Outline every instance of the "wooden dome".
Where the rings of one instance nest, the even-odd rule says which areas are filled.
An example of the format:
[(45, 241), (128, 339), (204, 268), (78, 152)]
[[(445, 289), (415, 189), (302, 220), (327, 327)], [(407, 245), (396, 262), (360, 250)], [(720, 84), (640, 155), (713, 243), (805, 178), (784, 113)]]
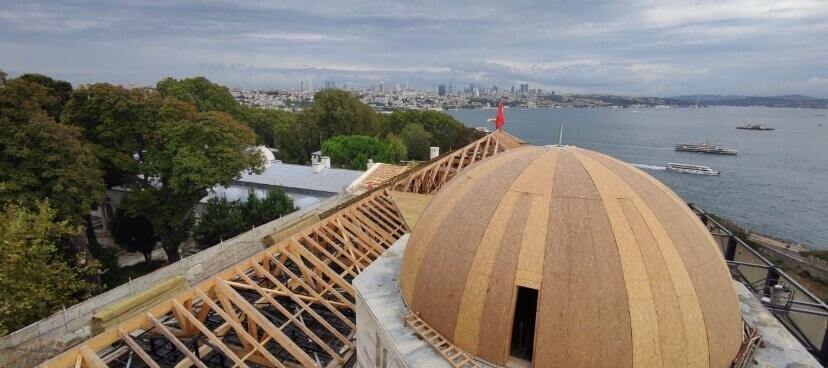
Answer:
[(741, 322), (739, 306), (726, 265), (708, 231), (679, 197), (659, 181), (632, 166), (597, 152), (568, 147), (532, 147), (509, 151), (472, 166), (461, 173), (435, 196), (418, 221), (406, 248), (400, 275), (400, 287), (407, 306), (449, 340), (469, 353), (496, 365), (505, 365), (514, 352), (513, 327), (518, 293), (534, 293), (536, 313), (532, 313), (534, 349), (531, 358), (535, 367), (729, 367), (741, 344)]

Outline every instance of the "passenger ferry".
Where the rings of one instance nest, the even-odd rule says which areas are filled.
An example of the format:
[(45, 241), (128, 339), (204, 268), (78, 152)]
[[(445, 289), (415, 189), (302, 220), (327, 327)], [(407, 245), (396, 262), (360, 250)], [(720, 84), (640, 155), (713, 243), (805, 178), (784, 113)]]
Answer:
[(720, 175), (720, 172), (714, 170), (707, 166), (699, 165), (688, 164), (674, 163), (667, 163), (666, 167), (666, 171), (671, 172), (684, 173), (700, 175), (707, 175), (716, 176)]
[(737, 129), (747, 130), (768, 131), (772, 131), (776, 129), (774, 128), (766, 127), (765, 125), (761, 124), (748, 124), (744, 126), (738, 126)]
[(730, 149), (708, 143), (702, 143), (698, 144), (675, 144), (675, 150), (678, 151), (690, 152), (703, 153), (715, 154), (730, 155), (738, 155), (738, 151)]

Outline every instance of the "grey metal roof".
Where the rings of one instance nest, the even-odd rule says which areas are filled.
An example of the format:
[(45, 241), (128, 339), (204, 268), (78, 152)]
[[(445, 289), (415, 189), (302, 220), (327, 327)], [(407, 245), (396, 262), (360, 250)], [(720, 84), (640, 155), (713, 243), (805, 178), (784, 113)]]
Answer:
[(309, 166), (280, 163), (273, 163), (260, 174), (244, 174), (236, 181), (241, 184), (245, 183), (303, 189), (317, 191), (336, 193), (340, 192), (357, 178), (364, 173), (364, 171), (330, 168), (326, 168), (318, 173), (314, 173), (313, 168)]

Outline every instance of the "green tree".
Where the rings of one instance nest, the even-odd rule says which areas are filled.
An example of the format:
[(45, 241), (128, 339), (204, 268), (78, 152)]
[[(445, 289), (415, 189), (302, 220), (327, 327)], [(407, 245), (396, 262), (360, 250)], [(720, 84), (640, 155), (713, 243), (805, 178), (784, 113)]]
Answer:
[(339, 136), (333, 137), (325, 141), (322, 146), (322, 153), (331, 157), (333, 164), (350, 169), (361, 170), (365, 170), (368, 159), (380, 162), (389, 162), (389, 151), (388, 144), (376, 138), (367, 136), (357, 135)]
[(61, 111), (71, 96), (72, 92), (72, 85), (68, 82), (60, 80), (56, 80), (47, 76), (39, 74), (24, 74), (19, 77), (19, 79), (40, 85), (45, 88), (54, 99), (54, 100), (50, 105), (45, 107), (46, 112), (57, 121), (60, 117)]
[(4, 70), (0, 69), (0, 87), (1, 87), (5, 85), (7, 81), (8, 75)]
[(428, 160), (430, 143), (432, 139), (432, 135), (424, 129), (422, 125), (416, 123), (412, 123), (405, 126), (400, 134), (401, 139), (406, 143), (409, 158), (417, 160)]
[(152, 261), (152, 253), (156, 244), (156, 236), (153, 229), (152, 224), (145, 216), (130, 216), (124, 211), (117, 211), (111, 225), (111, 232), (116, 243), (125, 249), (130, 252), (140, 252), (144, 257), (146, 264)]
[(308, 151), (312, 150), (326, 140), (331, 137), (343, 135), (375, 135), (378, 131), (379, 120), (378, 115), (371, 107), (361, 101), (354, 95), (346, 91), (335, 89), (326, 89), (315, 93), (313, 105), (303, 111), (299, 118), (299, 124), (303, 130), (303, 134), (308, 140)]
[(0, 295), (0, 335), (16, 330), (47, 316), (64, 306), (73, 304), (88, 297), (97, 290), (96, 286), (85, 279), (97, 273), (97, 265), (91, 262), (75, 269), (60, 257), (56, 245), (58, 241), (78, 233), (79, 229), (68, 222), (56, 220), (57, 212), (45, 202), (38, 202), (30, 206), (23, 207), (13, 204), (6, 204), (0, 213)]
[[(64, 109), (61, 120), (65, 124), (82, 128), (84, 139), (92, 144), (94, 154), (102, 164), (106, 185), (110, 187), (127, 184), (138, 175), (143, 156), (154, 142), (156, 131), (159, 125), (161, 107), (163, 99), (151, 90), (141, 89), (129, 89), (104, 83), (98, 83), (75, 91)], [(190, 107), (189, 117), (193, 117), (198, 113)]]
[(225, 198), (212, 198), (208, 201), (202, 214), (193, 229), (193, 236), (199, 246), (203, 248), (209, 247), (251, 229), (252, 226), (258, 226), (269, 222), (296, 210), (292, 199), (280, 187), (269, 191), (263, 199), (258, 198), (254, 191), (249, 191), (246, 202), (234, 201), (229, 201)]
[(64, 121), (83, 127), (88, 140), (94, 143), (110, 174), (110, 185), (117, 182), (131, 191), (121, 207), (131, 216), (146, 216), (160, 240), (170, 262), (180, 259), (178, 251), (180, 244), (187, 236), (192, 223), (193, 208), (206, 195), (208, 189), (216, 185), (229, 185), (246, 170), (258, 171), (262, 164), (262, 155), (250, 148), (256, 141), (253, 131), (226, 113), (214, 111), (198, 113), (192, 104), (170, 97), (164, 98), (147, 90), (131, 90), (105, 85), (80, 89), (74, 94), (64, 113)]
[(467, 127), (449, 115), (441, 112), (433, 111), (395, 111), (394, 113), (384, 116), (381, 125), (380, 134), (384, 135), (391, 134), (401, 134), (407, 125), (412, 124), (419, 124), (432, 136), (429, 140), (431, 146), (435, 146), (440, 147), (442, 152), (461, 147), (483, 136), (474, 129)]
[(399, 163), (399, 162), (407, 159), (407, 147), (404, 141), (398, 136), (392, 134), (387, 136), (385, 140), (387, 147), (387, 158), (389, 163)]
[(188, 78), (179, 80), (167, 77), (156, 84), (156, 90), (163, 96), (176, 98), (194, 105), (199, 112), (218, 111), (224, 112), (238, 117), (241, 112), (241, 106), (238, 102), (232, 95), (227, 87), (212, 83), (207, 78), (199, 76), (200, 77)]
[(193, 237), (198, 245), (202, 248), (207, 248), (217, 244), (223, 240), (231, 237), (245, 231), (246, 225), (243, 211), (236, 201), (229, 201), (225, 198), (212, 197), (206, 204), (204, 212), (199, 218), (193, 229)]
[(44, 102), (54, 100), (44, 86), (21, 79), (14, 79), (0, 89), (0, 143), (0, 203), (33, 203), (40, 199), (48, 199), (56, 211), (59, 219), (78, 224), (103, 197), (104, 188), (101, 172), (90, 148), (82, 142), (79, 128), (56, 123), (42, 108)]

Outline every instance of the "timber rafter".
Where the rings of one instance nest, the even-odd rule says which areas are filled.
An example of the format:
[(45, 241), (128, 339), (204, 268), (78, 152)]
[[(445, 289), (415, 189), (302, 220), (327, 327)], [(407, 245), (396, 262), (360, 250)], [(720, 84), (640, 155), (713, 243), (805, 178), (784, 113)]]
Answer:
[[(355, 292), (350, 282), (409, 230), (387, 189), (376, 189), (359, 200), (213, 277), (92, 338), (44, 363), (43, 367), (109, 368), (114, 367), (342, 367), (355, 353)], [(432, 194), (464, 167), (522, 144), (518, 139), (502, 132), (495, 132), (404, 177), (390, 186), (397, 190)]]

